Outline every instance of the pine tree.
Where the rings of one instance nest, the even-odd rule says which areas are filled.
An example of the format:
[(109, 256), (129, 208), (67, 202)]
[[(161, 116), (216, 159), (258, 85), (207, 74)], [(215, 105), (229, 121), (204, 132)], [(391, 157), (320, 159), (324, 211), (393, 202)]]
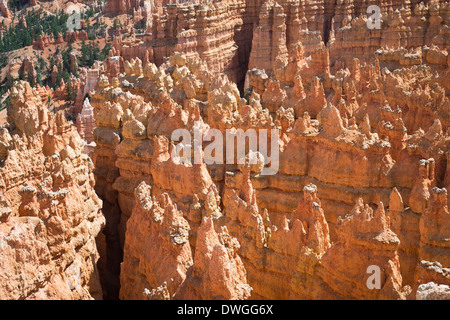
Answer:
[(30, 84), (31, 87), (34, 87), (36, 83), (35, 84), (35, 80), (34, 80), (31, 72), (28, 72), (27, 75), (27, 80)]
[(61, 72), (58, 72), (57, 75), (56, 79), (55, 88), (59, 88), (61, 85), (62, 75), (61, 77)]
[(71, 84), (71, 80), (70, 73), (66, 70), (64, 70), (63, 77), (64, 81), (66, 84), (67, 96), (70, 103), (73, 103), (74, 101), (75, 96), (74, 91)]
[(40, 85), (41, 87), (43, 83), (42, 80), (42, 76), (41, 72), (42, 72), (40, 69), (36, 68), (36, 83)]
[(81, 44), (81, 50), (80, 48), (81, 53), (80, 62), (80, 66), (85, 66), (88, 64), (89, 56), (89, 50), (88, 46), (87, 46), (85, 41), (83, 40)]

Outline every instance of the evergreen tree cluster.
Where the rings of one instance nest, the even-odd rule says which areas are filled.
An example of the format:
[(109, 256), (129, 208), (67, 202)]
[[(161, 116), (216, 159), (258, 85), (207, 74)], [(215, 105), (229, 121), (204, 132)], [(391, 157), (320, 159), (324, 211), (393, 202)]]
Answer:
[(113, 22), (113, 29), (115, 34), (116, 30), (122, 28), (122, 24), (120, 20), (121, 19), (116, 18)]
[[(0, 68), (6, 67), (11, 57), (10, 52), (24, 47), (31, 46), (33, 41), (37, 40), (40, 35), (45, 34), (53, 36), (55, 40), (60, 32), (66, 38), (67, 26), (67, 21), (70, 15), (61, 10), (52, 14), (44, 12), (42, 8), (29, 10), (25, 13), (20, 12), (15, 15), (13, 23), (8, 27), (3, 26), (3, 35), (0, 35)], [(53, 87), (53, 89), (59, 88), (63, 79), (66, 84), (68, 99), (73, 102), (76, 95), (70, 83), (71, 74), (78, 78), (78, 70), (71, 70), (70, 61), (70, 54), (73, 50), (73, 45), (70, 43), (64, 51), (57, 47), (55, 54), (50, 56), (48, 64), (43, 57), (39, 55), (35, 64), (36, 76), (36, 81), (30, 85), (38, 84), (43, 86), (50, 85), (50, 76), (54, 65), (58, 68), (56, 83)], [(106, 44), (103, 49), (99, 49), (99, 41), (83, 41), (80, 50), (80, 54), (77, 58), (79, 67), (92, 67), (96, 59), (101, 61), (106, 58), (111, 47), (110, 43)], [(87, 32), (89, 40), (95, 40), (101, 33), (105, 32), (106, 25), (94, 19), (94, 24), (89, 23), (89, 19), (95, 16), (101, 9), (100, 7), (94, 9), (92, 8), (82, 12), (82, 17), (87, 23), (82, 27)], [(13, 85), (14, 79), (8, 74), (0, 85), (0, 97), (4, 95)], [(10, 0), (8, 5), (13, 12), (20, 11), (25, 3), (21, 0)], [(31, 75), (20, 74), (18, 79), (30, 81)], [(0, 104), (0, 109), (5, 108), (9, 101), (9, 96), (4, 102)], [(26, 27), (19, 23), (23, 17), (26, 23)], [(62, 62), (55, 59), (58, 55), (62, 55)], [(100, 4), (104, 0), (98, 0)]]
[(98, 41), (96, 42), (91, 42), (87, 44), (84, 40), (81, 45), (81, 50), (80, 48), (81, 55), (78, 60), (79, 66), (82, 67), (92, 67), (96, 60), (103, 61), (108, 55), (109, 51), (111, 48), (111, 44), (107, 42), (101, 52), (98, 45)]
[[(57, 48), (55, 56), (61, 54), (62, 58), (62, 62), (57, 64), (53, 56), (50, 59), (50, 66), (57, 65), (58, 71), (56, 79), (56, 83), (54, 84), (53, 89), (60, 87), (63, 79), (65, 83), (67, 90), (68, 100), (72, 103), (75, 99), (76, 93), (72, 88), (70, 79), (72, 74), (78, 78), (78, 70), (71, 71), (70, 60), (70, 54), (73, 50), (72, 44), (69, 44), (65, 50), (61, 51), (59, 47)], [(36, 66), (37, 76), (46, 68), (45, 66), (41, 69), (40, 65), (43, 60), (44, 65), (45, 63), (42, 58), (42, 61), (39, 61), (38, 66)], [(45, 82), (49, 83), (49, 77), (51, 70), (46, 70), (46, 80)], [(38, 78), (42, 80), (42, 75)], [(36, 82), (38, 82), (37, 78)]]
[(106, 24), (100, 24), (97, 20), (92, 26), (89, 21), (90, 20), (86, 20), (87, 22), (85, 27), (88, 37), (89, 40), (94, 40), (96, 39), (102, 34), (106, 31)]
[(137, 33), (144, 33), (146, 31), (147, 25), (146, 21), (143, 19), (141, 20), (136, 23), (135, 22), (134, 28), (136, 29)]
[[(71, 71), (70, 54), (73, 50), (73, 45), (70, 44), (63, 50), (58, 46), (54, 55), (50, 56), (48, 64), (42, 56), (37, 56), (37, 63), (35, 63), (36, 77), (35, 83), (31, 83), (31, 75), (19, 74), (19, 80), (28, 80), (33, 87), (36, 83), (42, 86), (49, 85), (54, 89), (60, 88), (63, 79), (66, 87), (69, 102), (74, 102), (76, 95), (76, 91), (72, 88), (70, 79), (73, 74), (77, 79), (79, 75), (77, 69)], [(81, 44), (80, 53), (77, 57), (78, 67), (92, 67), (96, 60), (102, 61), (107, 58), (112, 43), (106, 43), (102, 50), (100, 50), (98, 41), (91, 41), (87, 43), (84, 40)], [(14, 79), (7, 74), (7, 77), (0, 86), (0, 97), (10, 89), (13, 85)], [(50, 77), (52, 69), (56, 64), (58, 71), (55, 85), (50, 84)], [(7, 63), (8, 55), (5, 53), (0, 54), (0, 65), (5, 58)], [(62, 61), (58, 61), (54, 58), (60, 54), (62, 57)], [(5, 102), (0, 107), (0, 108), (5, 107)]]
[[(19, 13), (17, 16), (18, 21), (13, 22), (9, 27), (3, 26), (4, 30), (3, 35), (0, 39), (0, 53), (7, 52), (15, 50), (32, 45), (32, 42), (37, 40), (40, 35), (45, 34), (53, 36), (55, 40), (60, 32), (65, 39), (68, 28), (67, 27), (68, 14), (61, 10), (52, 14), (45, 12), (41, 7), (36, 10), (29, 10), (25, 13)], [(95, 15), (99, 9), (95, 10), (91, 8), (82, 13), (82, 18), (87, 22), (83, 29), (87, 32), (89, 40), (94, 40), (106, 30), (106, 24), (96, 21), (91, 25), (88, 19)], [(18, 23), (23, 15), (26, 23), (26, 29), (22, 24)]]
[(8, 3), (8, 8), (13, 12), (21, 10), (28, 1), (26, 0), (9, 0)]
[[(67, 24), (68, 14), (61, 10), (54, 14), (44, 13), (42, 8), (35, 10), (29, 10), (25, 15), (26, 29), (21, 23), (12, 23), (10, 27), (4, 27), (4, 31), (3, 35), (0, 39), (0, 53), (7, 52), (32, 45), (32, 42), (38, 39), (41, 34), (47, 34), (52, 35), (56, 39), (59, 33), (63, 34), (63, 38), (67, 30)], [(23, 14), (19, 14), (18, 16), (19, 22), (23, 15)]]

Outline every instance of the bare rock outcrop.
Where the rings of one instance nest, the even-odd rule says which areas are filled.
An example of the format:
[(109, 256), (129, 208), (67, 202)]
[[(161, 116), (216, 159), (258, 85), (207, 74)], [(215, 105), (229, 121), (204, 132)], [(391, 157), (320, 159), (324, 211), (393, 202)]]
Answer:
[[(110, 220), (117, 228), (120, 242), (127, 244), (128, 232), (138, 227), (126, 222), (136, 209), (133, 192), (142, 181), (151, 186), (154, 194), (167, 194), (190, 226), (188, 240), (193, 251), (193, 264), (178, 292), (179, 296), (203, 299), (214, 286), (214, 279), (199, 276), (210, 272), (195, 265), (205, 226), (208, 221), (211, 237), (227, 248), (220, 235), (223, 231), (241, 244), (233, 250), (242, 262), (252, 298), (290, 299), (294, 298), (405, 299), (417, 290), (416, 283), (422, 273), (417, 267), (422, 259), (443, 263), (441, 258), (421, 256), (419, 247), (429, 232), (419, 229), (420, 215), (431, 207), (431, 189), (445, 182), (447, 139), (439, 119), (428, 130), (409, 130), (415, 121), (405, 121), (401, 107), (391, 108), (394, 101), (379, 92), (392, 78), (389, 72), (381, 71), (379, 62), (363, 64), (356, 58), (351, 68), (332, 74), (326, 47), (320, 46), (314, 50), (316, 58), (308, 60), (301, 46), (292, 47), (285, 64), (274, 63), (273, 75), (254, 68), (248, 72), (248, 89), (243, 99), (230, 79), (220, 77), (198, 58), (180, 53), (174, 54), (160, 67), (137, 58), (124, 62), (125, 73), (100, 77), (99, 86), (91, 99), (98, 127), (95, 132), (98, 186), (114, 191), (104, 197), (111, 200), (111, 211), (121, 215)], [(259, 130), (278, 129), (278, 170), (274, 176), (261, 176), (261, 170), (268, 164), (251, 166), (248, 161), (257, 157), (248, 152), (241, 164), (215, 163), (213, 159), (226, 159), (225, 151), (213, 156), (203, 138), (218, 128), (225, 143), (226, 129), (234, 131), (238, 128)], [(175, 290), (162, 280), (147, 288), (147, 295), (176, 298)], [(369, 266), (380, 267), (380, 289), (372, 289), (367, 286)], [(172, 141), (172, 132), (184, 128), (192, 140)], [(231, 260), (227, 267), (242, 275), (239, 262)], [(227, 289), (225, 297), (248, 297), (245, 290), (238, 294)], [(223, 249), (225, 260), (234, 257), (229, 249)], [(186, 144), (190, 148), (187, 157), (181, 152)], [(243, 278), (239, 277), (226, 283), (232, 283), (243, 282)], [(136, 274), (125, 269), (123, 277)], [(444, 281), (423, 277), (424, 281)], [(371, 257), (361, 261), (360, 255)]]
[(124, 249), (124, 261), (122, 265), (121, 280), (121, 299), (143, 299), (145, 289), (150, 290), (156, 289), (162, 285), (166, 286), (170, 297), (172, 298), (186, 278), (186, 273), (193, 263), (192, 254), (188, 239), (189, 225), (168, 195), (164, 194), (152, 198), (150, 187), (143, 182), (135, 191), (137, 204), (128, 222), (127, 240)]
[(245, 299), (250, 296), (251, 288), (246, 282), (246, 271), (237, 253), (239, 246), (237, 240), (231, 237), (224, 226), (219, 234), (214, 229), (214, 223), (211, 217), (205, 218), (197, 232), (196, 251), (193, 255), (189, 242), (189, 224), (167, 193), (161, 194), (155, 197), (151, 195), (150, 187), (143, 182), (135, 191), (137, 204), (127, 224), (127, 231), (124, 256), (121, 273), (121, 299)]
[(435, 283), (431, 282), (426, 284), (420, 285), (418, 290), (416, 294), (416, 299), (419, 300), (450, 300), (450, 290), (449, 286), (443, 285), (436, 285)]
[[(419, 299), (449, 299), (450, 269), (448, 190), (450, 186), (450, 71), (450, 6), (447, 0), (364, 1), (360, 0), (325, 1), (261, 0), (189, 1), (161, 0), (107, 0), (100, 15), (124, 24), (105, 30), (107, 41), (113, 40), (107, 59), (88, 68), (79, 68), (75, 50), (69, 54), (69, 69), (80, 73), (69, 82), (77, 97), (68, 110), (78, 119), (74, 125), (44, 99), (66, 100), (68, 83), (55, 90), (19, 80), (8, 93), (12, 102), (7, 111), (7, 126), (0, 129), (0, 299), (88, 299), (104, 297), (108, 299)], [(45, 54), (51, 47), (89, 39), (86, 29), (53, 35), (40, 34), (31, 45)], [(7, 70), (12, 77), (36, 82), (34, 61), (27, 57), (14, 59)], [(56, 84), (63, 57), (58, 54), (49, 72), (49, 84)], [(12, 16), (5, 1), (0, 1), (0, 10), (7, 25)], [(17, 22), (27, 28), (24, 16)]]
[(418, 254), (420, 262), (417, 267), (417, 273), (416, 278), (420, 284), (424, 284), (428, 282), (434, 282), (446, 285), (450, 285), (450, 262), (447, 254), (449, 243), (449, 233), (450, 215), (448, 209), (447, 191), (444, 187), (442, 189), (435, 187), (432, 191), (431, 205), (427, 208), (421, 216), (419, 224), (420, 238), (420, 244)]
[(86, 98), (83, 104), (83, 107), (81, 111), (78, 115), (76, 121), (77, 128), (78, 132), (83, 140), (85, 140), (86, 144), (83, 150), (88, 154), (94, 151), (95, 145), (93, 133), (96, 127), (94, 115), (94, 109), (90, 104), (88, 99)]
[[(324, 268), (323, 279), (334, 292), (341, 298), (356, 297), (360, 299), (405, 299), (410, 292), (410, 287), (403, 287), (399, 257), (397, 252), (400, 242), (396, 234), (391, 231), (389, 217), (386, 216), (383, 204), (381, 201), (376, 211), (366, 204), (360, 199), (350, 213), (339, 220), (337, 230), (337, 240), (324, 256), (322, 262)], [(370, 275), (375, 270), (381, 272), (379, 283), (371, 282)]]
[(11, 18), (12, 16), (12, 14), (8, 7), (8, 4), (6, 0), (2, 0), (1, 2), (0, 0), (0, 11), (3, 16), (3, 17), (7, 18)]
[(3, 151), (0, 160), (0, 242), (1, 250), (0, 299), (101, 299), (102, 295), (97, 266), (98, 255), (96, 239), (106, 221), (101, 213), (102, 202), (94, 191), (93, 163), (87, 155), (83, 154), (83, 143), (78, 134), (66, 121), (63, 114), (59, 113), (53, 116), (49, 114), (37, 91), (29, 86), (28, 82), (20, 81), (15, 84), (11, 91), (11, 104), (8, 108), (9, 129), (2, 129), (1, 143)]

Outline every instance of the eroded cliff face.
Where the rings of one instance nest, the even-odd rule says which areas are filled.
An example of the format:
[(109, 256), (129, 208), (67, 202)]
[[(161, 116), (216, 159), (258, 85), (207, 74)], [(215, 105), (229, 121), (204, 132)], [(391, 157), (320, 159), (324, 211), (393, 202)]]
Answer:
[[(98, 298), (96, 235), (101, 257), (98, 264), (105, 298), (140, 299), (422, 299), (447, 298), (450, 282), (448, 189), (450, 185), (449, 112), (449, 5), (443, 1), (331, 1), (256, 1), (232, 0), (168, 5), (172, 1), (151, 1), (149, 6), (137, 1), (108, 1), (104, 13), (129, 13), (148, 22), (145, 34), (134, 34), (130, 21), (122, 32), (131, 31), (130, 36), (117, 34), (105, 63), (83, 73), (75, 108), (79, 112), (78, 129), (83, 139), (92, 143), (85, 150), (91, 153), (93, 166), (73, 127), (69, 126), (62, 115), (50, 116), (35, 91), (21, 82), (13, 93), (13, 108), (8, 112), (10, 130), (0, 130), (0, 152), (6, 180), (0, 187), (1, 246), (9, 245), (3, 254), (21, 256), (27, 267), (17, 279), (26, 284), (10, 294), (12, 298)], [(261, 174), (270, 165), (259, 151), (262, 141), (243, 154), (225, 149), (212, 152), (211, 141), (227, 144), (227, 130), (253, 130), (258, 135), (268, 131), (266, 146), (273, 146), (270, 166), (277, 167), (273, 175)], [(366, 9), (370, 4), (379, 4), (383, 18), (381, 29), (368, 29)], [(184, 128), (191, 140), (175, 141), (172, 133)], [(101, 206), (106, 222), (103, 232), (99, 233), (104, 221), (99, 212)], [(25, 241), (15, 240), (17, 227)], [(35, 278), (27, 268), (40, 270)], [(82, 103), (85, 95), (90, 95), (90, 103)], [(189, 147), (187, 160), (182, 147)]]
[(62, 113), (51, 114), (41, 99), (37, 90), (31, 88), (27, 82), (21, 81), (15, 84), (11, 91), (11, 104), (8, 108), (8, 116), (9, 128), (1, 128), (0, 139), (0, 270), (0, 299), (102, 299), (102, 294), (97, 267), (98, 254), (96, 239), (106, 221), (101, 213), (102, 202), (94, 192), (93, 163), (83, 151), (84, 144), (73, 126), (67, 122)]
[[(194, 255), (189, 242), (190, 225), (166, 192), (152, 197), (150, 187), (143, 182), (136, 190), (135, 195), (137, 203), (127, 224), (127, 229), (124, 258), (121, 269), (121, 299), (244, 299), (250, 296), (251, 288), (247, 283), (245, 268), (237, 252), (239, 248), (239, 242), (231, 236), (225, 226), (221, 227), (219, 232), (214, 231), (214, 217), (205, 217), (197, 231), (196, 250)], [(140, 246), (134, 246), (139, 242)]]
[[(144, 63), (138, 58), (124, 62), (124, 74), (105, 73), (100, 79), (100, 86), (92, 97), (98, 127), (95, 132), (98, 180), (114, 190), (121, 221), (115, 220), (117, 233), (125, 249), (121, 272), (121, 298), (204, 298), (216, 282), (227, 283), (228, 293), (216, 297), (283, 299), (405, 299), (413, 296), (419, 284), (431, 281), (448, 284), (446, 236), (439, 236), (445, 257), (439, 256), (440, 249), (428, 245), (429, 237), (449, 223), (441, 217), (439, 229), (422, 227), (435, 211), (446, 217), (447, 194), (433, 187), (446, 187), (446, 156), (449, 139), (439, 118), (425, 131), (421, 129), (409, 134), (400, 107), (392, 108), (388, 100), (367, 100), (366, 94), (378, 94), (367, 87), (383, 87), (393, 73), (414, 75), (417, 69), (401, 68), (392, 72), (380, 69), (379, 61), (363, 64), (355, 59), (352, 70), (344, 69), (331, 76), (328, 49), (322, 45), (316, 55), (323, 68), (312, 67), (315, 60), (305, 59), (303, 46), (299, 46), (276, 61), (274, 73), (256, 69), (248, 72), (250, 94), (242, 99), (235, 83), (207, 68), (207, 64), (196, 58), (177, 53), (159, 68), (151, 62)], [(225, 130), (234, 128), (249, 129), (279, 129), (277, 144), (279, 148), (279, 169), (275, 175), (261, 175), (264, 159), (254, 166), (245, 161), (243, 165), (215, 164), (207, 142), (192, 142), (193, 150), (203, 150), (194, 165), (181, 156), (171, 136), (175, 129), (185, 129), (193, 136), (199, 132), (207, 136), (215, 129), (222, 131), (225, 146)], [(205, 222), (213, 238), (224, 230), (239, 243), (226, 257), (236, 257), (227, 266), (226, 280), (219, 280), (223, 273), (210, 273), (197, 258), (198, 251), (205, 252)], [(175, 228), (187, 238), (176, 246), (163, 230), (165, 221), (142, 222), (142, 200), (133, 191), (143, 182), (151, 186), (153, 197), (146, 208), (181, 218)], [(175, 284), (166, 280), (172, 277), (155, 271), (160, 264), (145, 257), (162, 248), (173, 253), (174, 264), (178, 266)], [(380, 289), (372, 290), (367, 284), (372, 265), (381, 268)], [(144, 239), (162, 244), (154, 248), (136, 249)], [(431, 195), (434, 191), (441, 195), (433, 207)], [(243, 284), (248, 285), (252, 290), (239, 291)], [(436, 262), (443, 271), (428, 266)], [(145, 263), (156, 264), (147, 268), (140, 267)], [(434, 274), (427, 278), (424, 269)], [(227, 158), (226, 149), (219, 157)], [(143, 234), (142, 228), (153, 231)]]
[[(258, 19), (259, 10), (263, 2), (259, 0), (253, 1), (213, 1), (209, 2), (193, 0), (175, 5), (175, 1), (155, 1), (150, 4), (151, 15), (145, 19), (147, 27), (146, 33), (140, 34), (135, 34), (130, 38), (126, 38), (119, 33), (114, 39), (113, 45), (114, 49), (111, 58), (120, 57), (127, 61), (138, 56), (145, 63), (147, 59), (158, 66), (165, 62), (166, 58), (176, 52), (185, 53), (188, 57), (195, 56), (199, 57), (205, 61), (210, 69), (218, 74), (225, 73), (242, 89), (251, 50), (254, 24)], [(106, 8), (111, 4), (111, 9), (116, 1), (108, 1)], [(125, 13), (120, 10), (110, 9), (115, 13)], [(134, 19), (141, 16), (135, 13), (129, 24)]]
[[(314, 75), (323, 80), (324, 91), (336, 91), (335, 104), (342, 98), (352, 100), (356, 91), (364, 95), (364, 99), (358, 102), (370, 108), (387, 100), (390, 105), (397, 106), (402, 110), (409, 135), (420, 128), (426, 131), (437, 117), (444, 126), (448, 127), (448, 102), (444, 98), (443, 89), (448, 90), (448, 6), (447, 2), (436, 0), (423, 2), (409, 1), (403, 3), (354, 1), (332, 1), (322, 0), (303, 2), (284, 0), (234, 1), (204, 2), (190, 1), (183, 4), (166, 6), (166, 3), (153, 3), (151, 7), (155, 14), (148, 21), (147, 32), (124, 37), (118, 32), (114, 40), (108, 64), (117, 74), (124, 71), (124, 61), (139, 57), (144, 63), (148, 60), (160, 67), (173, 52), (182, 52), (188, 57), (198, 57), (207, 63), (209, 69), (218, 75), (225, 73), (242, 91), (250, 85), (247, 70), (262, 69), (270, 77), (275, 76), (281, 83), (282, 91), (286, 82), (293, 83), (292, 68), (285, 70), (287, 64), (296, 59), (299, 42), (303, 47), (302, 52), (307, 62), (302, 71), (302, 85), (307, 92), (315, 88)], [(371, 5), (378, 5), (382, 21), (379, 29), (369, 27), (367, 8)], [(367, 111), (372, 122), (378, 123), (380, 114), (374, 110), (367, 110), (354, 115), (361, 119)], [(383, 75), (384, 67), (403, 70), (402, 72)], [(376, 58), (380, 63), (380, 70), (369, 70)], [(388, 78), (378, 82), (376, 72)], [(322, 106), (310, 106), (318, 113)], [(348, 79), (348, 69), (352, 75), (352, 79)], [(128, 27), (123, 30), (125, 34), (130, 31)], [(371, 85), (366, 82), (371, 77)], [(314, 104), (309, 99), (307, 105)], [(353, 101), (348, 101), (356, 109)], [(432, 77), (437, 72), (439, 77)]]

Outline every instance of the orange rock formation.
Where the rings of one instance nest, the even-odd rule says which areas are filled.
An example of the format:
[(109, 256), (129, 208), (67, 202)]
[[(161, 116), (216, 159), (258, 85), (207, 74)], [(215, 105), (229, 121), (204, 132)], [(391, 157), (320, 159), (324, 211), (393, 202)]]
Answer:
[(51, 116), (36, 90), (24, 81), (19, 81), (11, 90), (11, 105), (8, 109), (9, 129), (3, 128), (0, 135), (0, 257), (0, 299), (102, 299), (102, 294), (97, 267), (98, 253), (95, 241), (106, 221), (101, 213), (102, 202), (94, 191), (93, 163), (88, 156), (83, 153), (83, 143), (78, 134), (61, 113)]
[[(244, 274), (233, 261), (226, 283), (237, 288), (233, 283), (248, 284), (253, 290), (237, 293), (229, 289), (227, 295), (217, 294), (216, 298), (231, 297), (277, 299), (311, 298), (316, 299), (407, 299), (421, 283), (433, 281), (443, 284), (449, 282), (445, 272), (428, 276), (422, 260), (447, 268), (446, 255), (422, 253), (425, 247), (434, 252), (427, 243), (437, 230), (447, 230), (445, 217), (428, 229), (419, 226), (420, 215), (426, 220), (425, 210), (434, 210), (446, 215), (447, 194), (438, 188), (434, 208), (431, 199), (432, 187), (443, 186), (446, 168), (441, 165), (438, 174), (436, 163), (445, 163), (449, 138), (444, 133), (439, 119), (425, 132), (421, 130), (408, 134), (400, 109), (394, 112), (387, 102), (381, 101), (377, 115), (358, 99), (365, 100), (357, 93), (362, 79), (345, 90), (352, 94), (341, 95), (336, 75), (331, 77), (329, 69), (317, 69), (328, 74), (328, 79), (320, 80), (306, 61), (299, 46), (297, 56), (287, 63), (280, 75), (294, 74), (291, 84), (284, 79), (278, 80), (276, 71), (267, 76), (265, 71), (249, 71), (249, 85), (255, 88), (248, 101), (241, 98), (236, 86), (226, 78), (218, 78), (199, 60), (179, 54), (172, 55), (167, 64), (159, 68), (150, 62), (143, 64), (139, 58), (124, 62), (125, 73), (111, 79), (101, 75), (98, 89), (92, 99), (98, 126), (95, 132), (97, 180), (108, 193), (114, 224), (114, 238), (118, 236), (125, 249), (121, 273), (121, 298), (160, 297), (163, 289), (165, 298), (205, 298), (217, 279), (208, 275), (207, 269), (196, 266), (197, 251), (203, 252), (205, 222), (219, 235), (223, 229), (241, 245), (234, 251), (244, 267)], [(280, 169), (275, 176), (262, 176), (256, 167), (229, 165), (179, 163), (170, 158), (174, 147), (169, 140), (174, 129), (183, 128), (194, 132), (195, 122), (200, 123), (204, 134), (213, 127), (224, 131), (229, 128), (280, 128)], [(171, 276), (150, 268), (137, 270), (133, 267), (149, 261), (138, 247), (146, 239), (162, 233), (158, 230), (139, 237), (143, 223), (137, 221), (139, 202), (132, 193), (142, 181), (152, 186), (153, 194), (166, 195), (166, 203), (182, 217), (191, 250), (190, 267), (174, 256), (179, 269), (177, 282), (173, 284), (167, 281)], [(382, 269), (380, 290), (371, 290), (367, 284), (371, 265)], [(304, 72), (313, 86), (309, 92), (301, 87)], [(379, 63), (363, 65), (366, 70), (379, 70)], [(308, 101), (318, 101), (316, 110), (311, 110)], [(329, 80), (336, 92), (324, 90)], [(270, 97), (281, 93), (285, 100)], [(347, 79), (354, 77), (348, 69)], [(159, 251), (167, 245), (156, 245)], [(294, 94), (303, 99), (290, 99)], [(378, 119), (378, 125), (370, 124)]]
[[(101, 65), (82, 72), (74, 109), (79, 116), (78, 128), (84, 140), (95, 142), (92, 164), (75, 129), (67, 124), (62, 114), (50, 117), (38, 93), (22, 82), (12, 90), (12, 106), (8, 112), (9, 129), (0, 130), (0, 170), (5, 173), (0, 181), (0, 246), (7, 244), (4, 270), (9, 270), (12, 255), (24, 255), (26, 290), (5, 290), (11, 281), (1, 276), (0, 294), (7, 298), (89, 298), (98, 296), (96, 235), (101, 258), (98, 265), (106, 298), (137, 299), (448, 299), (450, 280), (450, 217), (448, 208), (450, 180), (449, 21), (449, 3), (441, 0), (392, 2), (383, 0), (378, 3), (383, 18), (380, 30), (367, 27), (369, 1), (351, 0), (338, 1), (234, 0), (201, 2), (193, 1), (176, 5), (169, 1), (153, 1), (149, 8), (136, 1), (109, 0), (103, 10), (106, 14), (134, 13), (122, 32), (133, 30), (131, 23), (144, 19), (148, 29), (143, 34), (116, 32), (108, 59)], [(267, 145), (276, 144), (280, 159), (271, 159), (279, 167), (275, 175), (262, 174), (269, 165), (263, 155), (248, 147), (244, 155), (226, 149), (212, 154), (206, 138), (226, 141), (226, 132), (239, 130), (269, 131)], [(185, 129), (194, 138), (189, 145), (194, 158), (190, 161), (180, 155), (181, 143), (171, 140), (176, 129)], [(212, 161), (217, 158), (243, 160), (234, 164)], [(27, 268), (39, 270), (40, 277), (33, 278)], [(101, 205), (106, 223), (103, 233), (99, 234), (104, 219), (99, 213)], [(93, 109), (82, 104), (87, 93)], [(18, 227), (25, 240), (18, 242)]]

